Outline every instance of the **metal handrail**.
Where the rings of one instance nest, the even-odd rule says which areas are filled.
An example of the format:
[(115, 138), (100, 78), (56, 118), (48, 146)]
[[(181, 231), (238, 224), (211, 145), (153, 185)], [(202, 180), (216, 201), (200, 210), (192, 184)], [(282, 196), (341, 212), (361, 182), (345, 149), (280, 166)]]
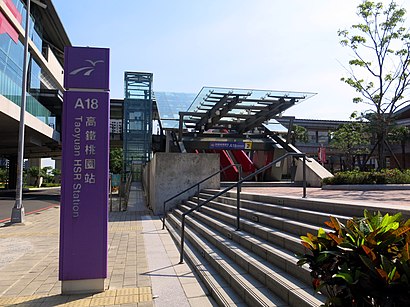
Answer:
[(132, 180), (132, 174), (130, 173), (128, 174), (127, 175), (125, 185), (125, 191), (124, 200), (125, 208), (122, 210), (120, 206), (120, 211), (122, 211), (126, 211), (128, 207), (128, 203), (129, 199), (130, 191)]
[(275, 164), (289, 156), (303, 158), (303, 198), (306, 198), (306, 155), (302, 153), (286, 153), (286, 154), (276, 159), (270, 163), (251, 174), (241, 179), (237, 182), (231, 185), (220, 192), (207, 199), (200, 204), (198, 200), (198, 205), (195, 207), (190, 209), (182, 214), (181, 233), (180, 256), (180, 263), (183, 263), (184, 240), (185, 234), (185, 217), (189, 214), (198, 209), (204, 205), (217, 198), (234, 188), (237, 187), (237, 220), (236, 222), (237, 226), (236, 230), (240, 230), (240, 200), (241, 184), (245, 181), (272, 167)]
[(162, 229), (165, 229), (166, 209), (166, 203), (185, 193), (195, 187), (197, 187), (198, 202), (199, 202), (199, 198), (200, 184), (221, 173), (224, 172), (230, 168), (234, 166), (238, 168), (239, 174), (239, 179), (243, 178), (242, 177), (242, 165), (240, 164), (231, 164), (205, 178), (179, 193), (168, 199), (164, 201), (163, 206), (163, 222)]

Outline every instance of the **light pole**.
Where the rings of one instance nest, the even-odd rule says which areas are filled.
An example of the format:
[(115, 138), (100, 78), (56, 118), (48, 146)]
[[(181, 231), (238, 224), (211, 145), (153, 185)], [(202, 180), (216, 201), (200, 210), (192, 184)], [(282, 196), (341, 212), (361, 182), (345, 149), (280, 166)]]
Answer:
[(32, 1), (41, 7), (45, 9), (47, 6), (39, 1), (35, 0), (26, 0), (26, 17), (25, 26), (24, 49), (23, 63), (22, 86), (20, 113), (19, 133), (18, 146), (17, 174), (16, 195), (15, 205), (12, 210), (11, 223), (24, 223), (24, 217), (25, 217), (23, 204), (22, 201), (23, 177), (24, 149), (25, 116), (26, 103), (27, 85), (27, 73), (28, 69), (27, 65), (28, 59), (29, 26), (30, 11), (31, 1)]

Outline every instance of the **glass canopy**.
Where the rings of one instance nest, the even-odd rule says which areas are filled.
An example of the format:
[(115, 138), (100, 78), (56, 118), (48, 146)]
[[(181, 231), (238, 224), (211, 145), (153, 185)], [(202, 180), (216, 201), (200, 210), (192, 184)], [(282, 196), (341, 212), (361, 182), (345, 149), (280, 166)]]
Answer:
[(273, 118), (280, 117), (282, 113), (289, 108), (315, 95), (316, 93), (283, 91), (226, 88), (210, 87), (204, 87), (197, 95), (186, 93), (155, 92), (155, 99), (157, 103), (159, 115), (163, 128), (174, 129), (179, 128), (179, 112), (184, 112), (188, 113), (183, 117), (183, 128), (201, 133), (211, 129), (220, 129), (229, 130), (241, 134), (263, 126), (271, 131), (280, 132), (287, 131), (284, 127)]
[(186, 93), (164, 92), (154, 92), (154, 100), (156, 101), (160, 120), (163, 128), (167, 129), (178, 128), (179, 116), (179, 112), (183, 112), (187, 111), (189, 107), (192, 103), (196, 95), (192, 93)]
[(220, 129), (229, 130), (241, 134), (251, 131), (262, 126), (271, 131), (282, 132), (287, 130), (273, 118), (280, 117), (285, 110), (315, 95), (314, 93), (266, 90), (240, 89), (228, 88), (204, 87), (196, 97), (188, 110), (188, 115), (184, 122), (185, 126), (195, 131), (203, 132), (212, 129)]
[(302, 92), (282, 91), (266, 90), (244, 89), (227, 88), (211, 87), (203, 87), (190, 106), (188, 110), (193, 112), (200, 109), (202, 105), (206, 104), (207, 100), (214, 95), (224, 95), (228, 94), (235, 95), (242, 97), (242, 102), (240, 103), (244, 106), (255, 106), (259, 104), (266, 105), (265, 100), (274, 99), (280, 99), (289, 100), (293, 98), (296, 100), (295, 104), (299, 103), (304, 100), (308, 99), (317, 94), (316, 93)]

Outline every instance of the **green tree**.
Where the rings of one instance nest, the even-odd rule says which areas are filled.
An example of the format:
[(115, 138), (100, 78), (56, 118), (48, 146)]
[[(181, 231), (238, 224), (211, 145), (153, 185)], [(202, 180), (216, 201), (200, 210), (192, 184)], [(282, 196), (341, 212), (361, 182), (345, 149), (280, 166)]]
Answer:
[(44, 182), (48, 183), (51, 182), (52, 182), (52, 172), (53, 168), (51, 166), (47, 166), (42, 168), (42, 172), (44, 180)]
[(394, 121), (393, 115), (396, 110), (410, 101), (404, 98), (410, 83), (410, 72), (409, 68), (410, 60), (410, 34), (404, 25), (406, 11), (393, 1), (384, 7), (382, 2), (363, 1), (358, 6), (357, 14), (362, 21), (355, 24), (348, 30), (341, 30), (337, 33), (341, 39), (341, 44), (353, 50), (354, 58), (349, 63), (349, 76), (341, 79), (357, 91), (361, 96), (353, 99), (354, 103), (363, 102), (368, 104), (373, 108), (366, 112), (374, 130), (376, 137), (377, 154), (380, 168), (385, 168), (385, 152), (387, 141), (387, 137)]
[(60, 179), (61, 173), (61, 169), (55, 168), (54, 167), (51, 171), (52, 177), (52, 182), (56, 183), (60, 183), (61, 177)]
[(61, 169), (55, 168), (54, 167), (51, 171), (51, 173), (53, 177), (60, 176), (61, 174)]
[(123, 152), (122, 148), (114, 148), (110, 150), (110, 154), (109, 167), (111, 172), (116, 174), (120, 174), (122, 172), (123, 168)]
[(40, 187), (41, 183), (40, 177), (44, 177), (46, 174), (45, 170), (35, 166), (29, 168), (28, 173), (31, 177), (35, 178), (34, 185)]
[(296, 142), (296, 141), (304, 143), (307, 143), (309, 139), (308, 134), (308, 132), (306, 128), (301, 126), (295, 125), (294, 124), (292, 131), (291, 142), (294, 146)]
[[(367, 131), (367, 124), (359, 120), (349, 123), (340, 125), (340, 126), (336, 131), (330, 132), (331, 138), (330, 145), (342, 152), (343, 152), (346, 158), (348, 167), (350, 170), (354, 169), (355, 161), (356, 156), (368, 153), (368, 147), (370, 143), (370, 139), (369, 135)], [(359, 119), (355, 113), (353, 113), (350, 118), (353, 119)], [(362, 163), (361, 168), (364, 168), (364, 163)]]
[(410, 138), (410, 130), (408, 127), (402, 126), (396, 126), (391, 129), (391, 130), (388, 136), (388, 140), (392, 143), (396, 143), (400, 144), (401, 148), (402, 161), (399, 163), (401, 163), (401, 167), (403, 170), (406, 166), (406, 162), (405, 158), (406, 154), (405, 146), (406, 148), (406, 143)]

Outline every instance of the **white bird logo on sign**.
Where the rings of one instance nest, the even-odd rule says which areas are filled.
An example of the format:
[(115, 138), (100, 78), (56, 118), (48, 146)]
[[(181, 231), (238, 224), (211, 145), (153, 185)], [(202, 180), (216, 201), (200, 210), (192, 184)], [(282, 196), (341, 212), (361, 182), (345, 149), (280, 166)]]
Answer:
[(100, 63), (104, 63), (104, 61), (102, 60), (93, 61), (91, 60), (84, 60), (87, 62), (91, 64), (91, 66), (87, 66), (81, 67), (70, 72), (70, 75), (76, 75), (82, 72), (83, 72), (83, 76), (90, 76), (93, 71), (95, 70), (96, 66), (96, 64)]

